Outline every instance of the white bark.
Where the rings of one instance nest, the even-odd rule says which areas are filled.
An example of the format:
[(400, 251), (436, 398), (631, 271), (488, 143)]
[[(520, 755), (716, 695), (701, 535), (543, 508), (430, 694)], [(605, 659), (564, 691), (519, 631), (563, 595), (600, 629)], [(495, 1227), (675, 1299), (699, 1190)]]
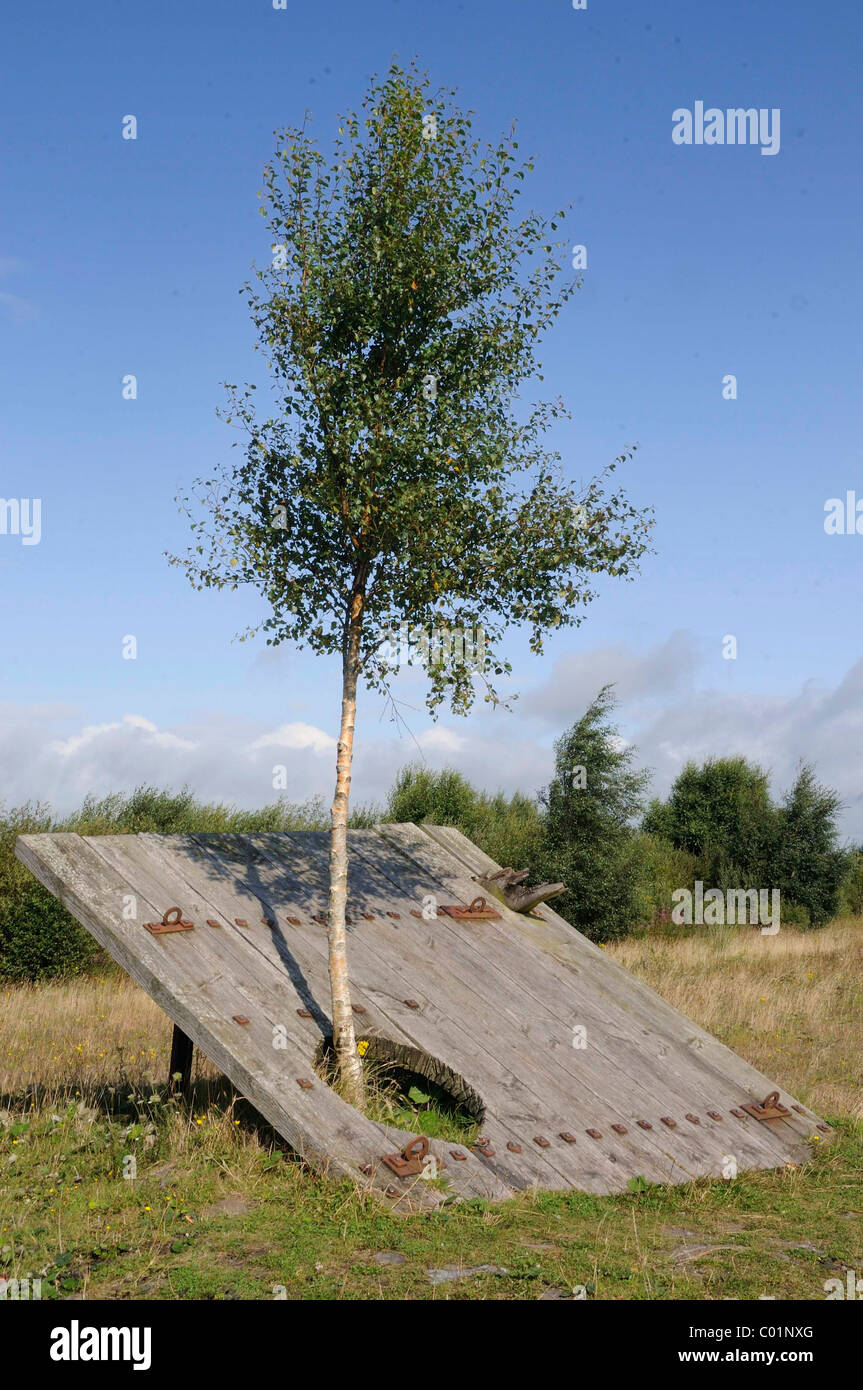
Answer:
[(361, 1109), (364, 1101), (363, 1068), (357, 1050), (349, 988), (345, 922), (348, 878), (347, 843), (347, 826), (355, 720), (363, 602), (362, 593), (356, 593), (352, 603), (348, 635), (343, 661), (343, 686), (341, 724), (337, 755), (337, 777), (331, 816), (330, 880), (328, 921), (329, 951), (329, 973), (331, 992), (333, 1035), (339, 1075), (345, 1099)]

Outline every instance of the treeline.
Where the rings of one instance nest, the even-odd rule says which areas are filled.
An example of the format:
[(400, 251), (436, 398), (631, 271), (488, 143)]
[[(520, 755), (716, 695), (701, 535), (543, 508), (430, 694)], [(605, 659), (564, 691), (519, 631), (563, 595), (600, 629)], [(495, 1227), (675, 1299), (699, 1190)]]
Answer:
[[(398, 776), (384, 807), (360, 807), (352, 813), (350, 825), (364, 828), (382, 820), (455, 825), (500, 864), (530, 869), (530, 882), (563, 881), (568, 889), (554, 905), (573, 925), (597, 942), (645, 931), (673, 932), (674, 893), (701, 882), (706, 890), (780, 889), (782, 922), (815, 929), (837, 915), (863, 913), (863, 851), (841, 847), (836, 823), (840, 802), (835, 793), (819, 784), (810, 765), (802, 764), (792, 788), (777, 801), (771, 795), (767, 772), (740, 756), (686, 765), (665, 800), (648, 800), (649, 772), (635, 769), (636, 750), (617, 735), (611, 689), (606, 687), (581, 718), (556, 742), (554, 777), (537, 795), (490, 795), (474, 788), (457, 770), (408, 766)], [(189, 789), (173, 793), (143, 786), (131, 794), (87, 799), (76, 813), (59, 819), (44, 806), (25, 806), (0, 815), (0, 977), (31, 980), (96, 968), (104, 959), (92, 939), (13, 856), (16, 835), (41, 831), (76, 831), (83, 834), (215, 832), (253, 832), (328, 828), (328, 809), (319, 798), (298, 805), (281, 799), (254, 812), (197, 800)]]
[(792, 788), (777, 802), (770, 795), (768, 773), (742, 757), (709, 759), (700, 766), (690, 762), (677, 777), (666, 800), (647, 800), (650, 773), (635, 768), (636, 749), (622, 740), (614, 723), (611, 687), (604, 688), (586, 712), (555, 744), (555, 771), (550, 784), (535, 797), (490, 798), (472, 788), (457, 772), (407, 768), (401, 773), (388, 802), (391, 818), (456, 824), (501, 864), (531, 868), (531, 881), (565, 882), (568, 890), (553, 905), (574, 926), (597, 942), (649, 929), (672, 930), (676, 890), (694, 891), (696, 882), (717, 890), (780, 889), (782, 921), (805, 928), (822, 926), (838, 914), (863, 912), (863, 852), (841, 847), (837, 827), (839, 797), (818, 783), (810, 765), (802, 764)]

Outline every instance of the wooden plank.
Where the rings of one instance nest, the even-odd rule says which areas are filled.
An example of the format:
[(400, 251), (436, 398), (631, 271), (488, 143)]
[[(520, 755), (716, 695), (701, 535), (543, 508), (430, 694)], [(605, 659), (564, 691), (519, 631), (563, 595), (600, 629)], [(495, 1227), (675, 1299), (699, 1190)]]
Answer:
[[(368, 868), (362, 846), (366, 845), (365, 832), (352, 832), (349, 901), (398, 910), (402, 925), (390, 927), (390, 964), (400, 971), (425, 1010), (435, 1004), (437, 1037), (425, 1045), (440, 1052), (442, 1029), (447, 1043), (447, 1059), (457, 1069), (469, 1068), (468, 1075), (488, 1100), (487, 1129), (495, 1118), (510, 1128), (506, 1141), (521, 1144), (520, 1168), (537, 1133), (550, 1138), (554, 1149), (542, 1150), (542, 1157), (572, 1182), (586, 1182), (586, 1168), (594, 1182), (597, 1168), (605, 1174), (606, 1190), (618, 1190), (626, 1178), (640, 1172), (657, 1183), (692, 1175), (684, 1157), (688, 1143), (681, 1135), (672, 1154), (661, 1143), (645, 1146), (641, 1131), (631, 1139), (611, 1134), (611, 1125), (619, 1118), (598, 1093), (586, 1089), (582, 1100), (591, 1118), (580, 1128), (597, 1127), (603, 1131), (606, 1146), (596, 1149), (590, 1141), (574, 1148), (560, 1141), (561, 1132), (574, 1132), (572, 1087), (560, 1086), (563, 1076), (550, 1081), (544, 1064), (540, 1066), (524, 1044), (525, 1022), (503, 1009), (497, 993), (499, 979), (470, 980), (475, 962), (469, 960), (463, 974), (457, 973), (444, 919), (422, 925), (410, 917), (410, 907), (417, 902)], [(352, 976), (355, 972), (357, 942), (378, 929), (362, 923), (355, 928), (349, 949)], [(272, 846), (274, 859), (287, 854), (284, 835), (253, 837)], [(304, 832), (301, 845), (290, 853), (293, 865), (299, 852), (314, 853), (315, 841)], [(381, 962), (388, 937), (377, 934), (374, 944)], [(298, 866), (305, 882), (311, 874), (308, 862)], [(457, 1020), (472, 1022), (470, 1030), (458, 1026)], [(432, 950), (424, 949), (425, 936), (431, 941)]]
[[(449, 955), (476, 976), (484, 975), (484, 988), (501, 1008), (507, 1002), (511, 1018), (557, 1091), (581, 1101), (588, 1086), (598, 1129), (605, 1134), (614, 1123), (627, 1125), (633, 1140), (626, 1141), (633, 1154), (669, 1153), (685, 1172), (719, 1174), (728, 1142), (727, 1131), (703, 1113), (699, 1126), (683, 1123), (683, 1116), (694, 1111), (691, 1083), (688, 1092), (673, 1074), (658, 1077), (654, 1066), (642, 1054), (623, 1016), (604, 1016), (596, 1010), (580, 979), (559, 980), (537, 953), (513, 936), (509, 924), (514, 914), (501, 905), (501, 922), (477, 925), (443, 919), (444, 931), (461, 938), (456, 948), (449, 946)], [(426, 843), (414, 844), (415, 834), (403, 826), (383, 826), (380, 832), (411, 862), (419, 867), (426, 890), (430, 887), (468, 901), (475, 890), (472, 882), (448, 871), (450, 867), (437, 848)], [(775, 1155), (759, 1142), (760, 1136), (747, 1133), (734, 1126), (735, 1153), (752, 1167), (775, 1163)], [(589, 1027), (589, 1047), (581, 1051), (572, 1048), (572, 1019)], [(667, 1113), (678, 1118), (678, 1130), (669, 1132), (659, 1121)], [(361, 832), (357, 832), (361, 854), (373, 843)], [(652, 1121), (653, 1129), (647, 1132), (636, 1125), (639, 1118)], [(718, 1109), (716, 1102), (703, 1109)]]
[[(349, 933), (350, 974), (364, 998), (370, 998), (417, 1046), (461, 1074), (466, 1058), (471, 1062), (473, 1083), (490, 1105), (483, 1129), (496, 1134), (496, 1124), (501, 1126), (493, 1160), (481, 1159), (515, 1190), (535, 1182), (547, 1187), (572, 1185), (572, 1158), (531, 1151), (518, 1124), (518, 1116), (530, 1118), (535, 1109), (533, 1093), (478, 1043), (476, 1032), (457, 1021), (476, 1000), (465, 996), (464, 1005), (447, 1012), (428, 997), (443, 987), (444, 961), (429, 961), (418, 952), (408, 936), (388, 920), (387, 929), (397, 934), (398, 949), (395, 953), (359, 913), (375, 909), (382, 925), (381, 912), (394, 907), (392, 895), (380, 899), (376, 884), (358, 876), (356, 857), (351, 855), (349, 901), (355, 922)], [(325, 836), (312, 838), (305, 831), (295, 837), (289, 834), (238, 837), (238, 849), (247, 844), (261, 856), (255, 867), (255, 883), (278, 912), (284, 899), (295, 904), (300, 881), (311, 894), (328, 876)], [(496, 1111), (491, 1096), (511, 1100), (513, 1115), (510, 1119)], [(521, 1142), (522, 1152), (517, 1164), (511, 1157), (500, 1163), (508, 1142)], [(590, 1190), (608, 1190), (593, 1171), (584, 1174)], [(404, 1001), (413, 997), (422, 1002), (420, 1010), (412, 1010)]]
[[(531, 919), (500, 905), (500, 921), (424, 920), (419, 909), (427, 892), (467, 905), (478, 891), (472, 875), (498, 867), (464, 837), (445, 827), (386, 826), (349, 833), (349, 945), (352, 997), (364, 1009), (362, 1034), (394, 1055), (486, 1104), (483, 1127), (495, 1154), (458, 1163), (446, 1159), (447, 1144), (432, 1142), (456, 1194), (499, 1197), (529, 1186), (617, 1192), (636, 1174), (661, 1182), (721, 1171), (722, 1154), (733, 1152), (742, 1168), (805, 1160), (815, 1120), (790, 1113), (788, 1121), (732, 1121), (730, 1108), (778, 1089), (568, 926), (546, 905)], [(380, 1154), (402, 1146), (413, 1136), (360, 1115), (316, 1077), (310, 1094), (295, 1085), (330, 1030), (326, 927), (312, 919), (326, 910), (329, 880), (328, 836), (311, 831), (259, 836), (22, 836), (15, 852), (166, 1010), (176, 1026), (171, 1068), (188, 1074), (192, 1044), (201, 1047), (297, 1150), (317, 1166), (357, 1181), (360, 1165), (372, 1160), (368, 1185), (402, 1187), (380, 1164)], [(196, 925), (192, 931), (151, 936), (142, 926), (176, 904)], [(416, 1181), (397, 1205), (437, 1206), (445, 1194)], [(588, 1025), (588, 1052), (572, 1047), (572, 1023)], [(125, 921), (122, 906), (130, 893), (138, 900), (138, 920)], [(675, 1114), (678, 1129), (657, 1127), (659, 1112)], [(596, 1143), (579, 1132), (589, 1121), (604, 1137)], [(689, 1109), (702, 1117), (692, 1128), (682, 1118)], [(654, 1129), (634, 1129), (635, 1118), (651, 1119)], [(708, 1119), (710, 1108), (724, 1112), (722, 1125)], [(562, 1130), (574, 1132), (576, 1144), (563, 1143)]]
[[(695, 1056), (679, 1045), (672, 1030), (654, 1027), (646, 1008), (631, 1018), (622, 989), (613, 995), (599, 988), (595, 977), (604, 975), (605, 954), (597, 951), (598, 961), (589, 972), (580, 965), (566, 974), (580, 983), (582, 1018), (597, 1012), (604, 1018), (604, 1050), (615, 1052), (615, 1065), (625, 1072), (638, 1077), (638, 1084), (650, 1092), (651, 1082), (644, 1078), (644, 1065), (655, 1067), (654, 1057), (662, 1060), (662, 1086), (671, 1088), (682, 1102), (682, 1113), (700, 1113), (704, 1125), (704, 1114), (712, 1109), (724, 1114), (721, 1131), (716, 1124), (714, 1166), (718, 1170), (729, 1142), (729, 1131), (723, 1127), (734, 1120), (727, 1112), (740, 1107), (740, 1096), (733, 1084), (718, 1069), (699, 1064)], [(733, 1154), (750, 1166), (772, 1166), (791, 1158), (799, 1162), (808, 1157), (808, 1150), (795, 1138), (789, 1141), (785, 1122), (774, 1122), (782, 1133), (771, 1133), (771, 1126), (747, 1120), (733, 1122)], [(547, 961), (545, 995), (552, 999), (558, 974)], [(392, 835), (406, 845), (412, 834), (406, 827), (383, 827), (383, 831)], [(467, 894), (474, 891), (474, 883), (454, 877), (447, 882)], [(509, 923), (517, 928), (528, 919), (501, 908)], [(619, 1032), (623, 1051), (608, 1042), (610, 1037)], [(429, 857), (422, 845), (412, 845), (411, 853)], [(715, 1125), (708, 1118), (705, 1139)], [(437, 862), (432, 852), (430, 866)], [(766, 1077), (761, 1083), (771, 1089)], [(685, 1025), (688, 1021), (676, 1015)]]
[[(331, 1032), (322, 996), (328, 991), (326, 931), (318, 926), (289, 927), (293, 948), (287, 955), (292, 968), (286, 969), (284, 948), (278, 949), (274, 937), (285, 917), (284, 905), (275, 901), (260, 881), (251, 889), (230, 865), (226, 870), (208, 837), (165, 837), (144, 835), (135, 837), (135, 845), (108, 846), (105, 852), (120, 854), (126, 864), (134, 864), (134, 880), (156, 883), (164, 898), (182, 899), (184, 914), (201, 923), (210, 917), (223, 923), (222, 927), (205, 929), (205, 942), (216, 950), (226, 972), (237, 986), (238, 995), (249, 999), (250, 1011), (262, 1011), (271, 1027), (282, 1029), (309, 1067), (316, 1044)], [(475, 1162), (455, 1164), (451, 1159), (452, 1144), (432, 1140), (429, 1149), (445, 1166), (453, 1191), (464, 1197), (502, 1197), (507, 1192)], [(387, 1126), (390, 1146), (382, 1152), (403, 1148), (415, 1135)], [(297, 999), (315, 1008), (312, 1020), (304, 1021), (296, 1015)], [(393, 1177), (385, 1169), (380, 1175), (382, 1186), (392, 1185)], [(385, 1019), (373, 1002), (369, 1003), (370, 1018)], [(262, 921), (261, 903), (274, 928)], [(246, 836), (238, 841), (244, 852), (249, 848)], [(288, 906), (292, 917), (300, 910), (294, 902)], [(236, 927), (236, 918), (249, 922), (247, 928)], [(303, 951), (298, 951), (298, 937), (304, 936)], [(411, 1039), (397, 1035), (397, 1040), (409, 1045)], [(378, 1151), (366, 1158), (376, 1162)], [(288, 1058), (286, 1047), (278, 1055)]]
[[(309, 1091), (286, 1087), (284, 1074), (279, 1074), (265, 1050), (272, 1037), (268, 1028), (265, 1041), (259, 1028), (241, 1028), (227, 1014), (228, 997), (217, 997), (221, 976), (213, 973), (213, 962), (187, 955), (192, 942), (207, 940), (196, 933), (151, 937), (141, 924), (122, 920), (123, 897), (132, 891), (152, 920), (158, 920), (160, 901), (157, 894), (150, 898), (115, 871), (77, 835), (19, 836), (15, 853), (49, 889), (232, 1081), (304, 1159), (336, 1177), (349, 1177), (362, 1185), (381, 1184), (376, 1172), (364, 1182), (357, 1165), (368, 1154), (380, 1154), (390, 1142), (386, 1130), (366, 1119), (321, 1083)], [(445, 1198), (442, 1193), (424, 1183), (398, 1196), (406, 1206), (436, 1206)]]
[[(583, 973), (598, 997), (614, 999), (645, 1026), (662, 1027), (678, 1058), (688, 1054), (696, 1059), (700, 1069), (720, 1082), (724, 1079), (742, 1089), (736, 1103), (747, 1099), (760, 1100), (777, 1086), (744, 1059), (700, 1027), (566, 922), (548, 903), (535, 909), (541, 921), (518, 916), (519, 930), (566, 970)], [(424, 825), (420, 831), (450, 853), (456, 855), (471, 873), (493, 872), (500, 866), (456, 829)], [(764, 1127), (785, 1137), (791, 1129), (795, 1154), (805, 1153), (798, 1141), (812, 1138), (820, 1118), (806, 1106), (804, 1116), (790, 1110), (787, 1121), (772, 1122)], [(800, 1102), (779, 1087), (783, 1103), (789, 1107)]]

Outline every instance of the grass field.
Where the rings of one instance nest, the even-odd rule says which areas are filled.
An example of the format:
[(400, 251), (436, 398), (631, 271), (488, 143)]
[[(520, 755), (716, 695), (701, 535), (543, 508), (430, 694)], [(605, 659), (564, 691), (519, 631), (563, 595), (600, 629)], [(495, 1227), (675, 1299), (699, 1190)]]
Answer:
[(117, 972), (99, 979), (3, 990), (0, 1023), (0, 1276), (42, 1278), (41, 1298), (441, 1298), (530, 1299), (570, 1297), (577, 1288), (598, 1299), (825, 1298), (824, 1282), (863, 1268), (863, 927), (845, 920), (813, 934), (786, 929), (773, 938), (735, 927), (679, 941), (640, 939), (607, 949), (682, 1010), (832, 1122), (839, 1132), (805, 1166), (600, 1199), (581, 1193), (529, 1195), (501, 1204), (452, 1205), (433, 1215), (393, 1217), (375, 1199), (311, 1173), (289, 1156), (253, 1110), (199, 1057), (191, 1107), (170, 1100), (165, 1090), (171, 1025), (150, 999)]

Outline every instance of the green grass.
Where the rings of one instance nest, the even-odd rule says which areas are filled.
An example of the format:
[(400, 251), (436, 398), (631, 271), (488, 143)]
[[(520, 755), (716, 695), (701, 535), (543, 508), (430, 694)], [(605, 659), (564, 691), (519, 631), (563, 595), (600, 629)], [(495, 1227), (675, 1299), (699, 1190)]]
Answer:
[[(817, 1147), (806, 1166), (602, 1198), (580, 1193), (526, 1195), (507, 1202), (454, 1204), (432, 1214), (394, 1216), (374, 1197), (311, 1172), (281, 1151), (278, 1140), (229, 1089), (212, 1081), (196, 1094), (190, 1112), (150, 1087), (119, 1097), (52, 1096), (49, 1103), (3, 1112), (0, 1139), (0, 1271), (8, 1278), (42, 1275), (42, 1298), (271, 1299), (283, 1288), (288, 1299), (536, 1299), (551, 1288), (568, 1294), (579, 1285), (599, 1299), (824, 1298), (823, 1282), (850, 1267), (863, 1274), (863, 1124), (839, 1121), (836, 1141)], [(506, 1269), (433, 1286), (429, 1269), (483, 1265)], [(124, 1155), (137, 1157), (137, 1178), (122, 1178)], [(379, 1264), (374, 1254), (398, 1251), (404, 1264)]]

